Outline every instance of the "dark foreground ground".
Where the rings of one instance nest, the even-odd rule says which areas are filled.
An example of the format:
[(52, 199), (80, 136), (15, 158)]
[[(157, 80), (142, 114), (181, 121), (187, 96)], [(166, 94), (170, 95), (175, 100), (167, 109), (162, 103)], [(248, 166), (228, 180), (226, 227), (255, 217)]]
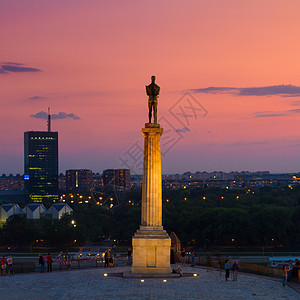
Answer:
[(300, 294), (290, 287), (283, 288), (281, 282), (254, 276), (239, 274), (237, 282), (230, 281), (225, 282), (223, 273), (213, 270), (206, 271), (205, 269), (197, 268), (185, 267), (183, 271), (192, 273), (196, 272), (200, 275), (196, 277), (170, 278), (165, 283), (162, 278), (145, 278), (143, 283), (140, 279), (135, 278), (127, 279), (119, 277), (103, 277), (104, 272), (117, 272), (117, 273), (129, 271), (129, 267), (116, 267), (111, 269), (97, 268), (98, 269), (77, 270), (47, 273), (34, 273), (0, 277), (0, 291), (1, 299), (28, 299), (32, 300), (39, 299), (137, 299), (250, 299), (300, 299)]

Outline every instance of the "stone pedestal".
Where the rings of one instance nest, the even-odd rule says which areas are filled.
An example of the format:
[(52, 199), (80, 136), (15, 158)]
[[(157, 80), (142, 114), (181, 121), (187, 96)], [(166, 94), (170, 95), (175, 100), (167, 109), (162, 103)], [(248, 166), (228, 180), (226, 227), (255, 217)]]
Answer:
[(170, 255), (171, 239), (163, 228), (162, 223), (162, 190), (161, 165), (160, 138), (163, 132), (159, 124), (146, 123), (142, 131), (145, 139), (144, 144), (143, 178), (142, 193), (142, 201), (141, 224), (140, 228), (135, 234), (132, 239), (133, 253), (132, 273), (150, 274), (166, 274), (171, 273), (170, 260)]

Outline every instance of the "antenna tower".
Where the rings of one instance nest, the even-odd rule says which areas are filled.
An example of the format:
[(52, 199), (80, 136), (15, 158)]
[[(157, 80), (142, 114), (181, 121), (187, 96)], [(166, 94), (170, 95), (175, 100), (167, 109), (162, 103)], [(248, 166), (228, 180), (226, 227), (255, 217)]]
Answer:
[(50, 107), (48, 107), (48, 123), (47, 121), (48, 132), (51, 132), (51, 120)]

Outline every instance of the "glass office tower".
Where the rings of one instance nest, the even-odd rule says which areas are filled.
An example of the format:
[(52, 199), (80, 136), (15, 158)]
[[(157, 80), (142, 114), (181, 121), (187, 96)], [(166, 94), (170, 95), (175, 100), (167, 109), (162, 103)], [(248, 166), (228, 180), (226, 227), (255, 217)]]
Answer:
[(25, 191), (28, 201), (35, 202), (43, 202), (46, 200), (57, 201), (59, 196), (58, 195), (58, 132), (38, 131), (29, 131), (24, 133), (24, 175)]

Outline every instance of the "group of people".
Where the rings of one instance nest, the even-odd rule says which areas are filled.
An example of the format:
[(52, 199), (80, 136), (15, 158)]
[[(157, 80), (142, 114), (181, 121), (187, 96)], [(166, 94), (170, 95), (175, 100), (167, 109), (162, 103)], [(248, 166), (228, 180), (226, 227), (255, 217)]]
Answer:
[(39, 254), (39, 258), (40, 272), (45, 272), (45, 261), (47, 264), (47, 272), (52, 272), (52, 267), (53, 259), (51, 254), (49, 252), (45, 260), (45, 256), (43, 254)]
[(195, 259), (196, 255), (194, 250), (193, 249), (190, 253), (186, 253), (185, 249), (183, 248), (180, 254), (181, 258), (181, 261), (182, 267), (185, 266), (185, 265), (187, 261), (188, 256), (190, 256), (191, 266), (194, 267), (195, 265)]
[[(52, 256), (49, 252), (45, 259), (44, 254), (39, 254), (39, 259), (40, 271), (41, 273), (45, 272), (45, 264), (47, 264), (47, 272), (52, 272), (52, 265), (55, 261), (54, 261)], [(68, 270), (71, 270), (71, 258), (68, 252), (64, 255), (63, 252), (60, 252), (57, 257), (57, 263), (58, 261), (60, 264), (61, 269), (63, 265), (66, 265)]]
[(225, 279), (227, 282), (230, 276), (230, 271), (232, 271), (232, 273), (233, 281), (237, 281), (237, 279), (239, 267), (237, 260), (236, 260), (231, 264), (229, 260), (227, 259), (226, 258), (224, 266), (225, 272)]
[(172, 271), (173, 274), (179, 274), (182, 278), (183, 274), (183, 267), (189, 262), (191, 262), (191, 267), (194, 267), (195, 265), (195, 259), (196, 255), (194, 250), (193, 250), (190, 252), (186, 252), (184, 248), (183, 248), (181, 252), (180, 251), (180, 255), (181, 267), (178, 263), (176, 266)]
[(114, 255), (113, 251), (109, 248), (109, 249), (105, 251), (104, 257), (105, 263), (104, 267), (114, 267)]
[(9, 276), (10, 275), (14, 273), (13, 268), (13, 263), (11, 255), (9, 255), (6, 259), (4, 255), (0, 261), (1, 269), (1, 276), (6, 275), (7, 271)]
[(292, 260), (289, 260), (288, 264), (286, 264), (282, 267), (283, 275), (283, 287), (286, 287), (287, 282), (289, 282), (292, 277), (297, 277), (298, 275), (298, 270), (300, 270), (300, 263), (298, 259), (297, 260), (296, 258), (294, 263)]

